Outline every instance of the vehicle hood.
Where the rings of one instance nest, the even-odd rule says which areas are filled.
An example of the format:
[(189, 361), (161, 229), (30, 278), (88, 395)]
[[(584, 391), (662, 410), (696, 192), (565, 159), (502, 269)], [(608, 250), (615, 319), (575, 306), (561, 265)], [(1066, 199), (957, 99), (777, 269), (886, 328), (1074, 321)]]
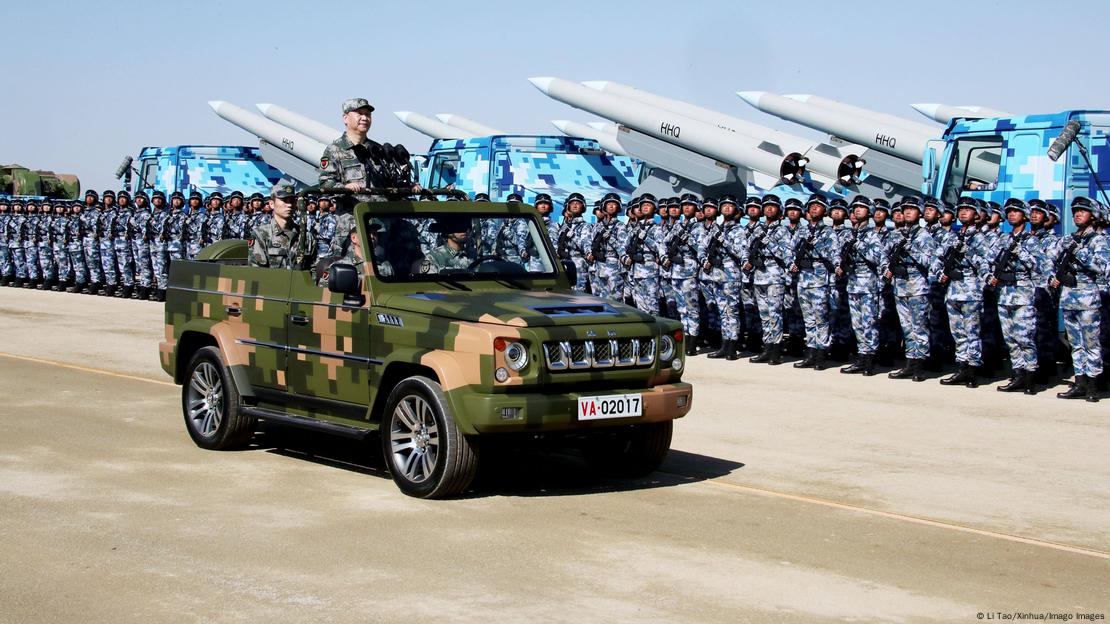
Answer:
[(640, 322), (649, 323), (654, 322), (654, 317), (634, 308), (589, 295), (541, 291), (523, 292), (498, 290), (496, 291), (443, 292), (406, 294), (392, 293), (383, 295), (376, 303), (384, 307), (420, 314), (426, 314), (466, 321), (500, 324), (517, 327), (532, 327)]

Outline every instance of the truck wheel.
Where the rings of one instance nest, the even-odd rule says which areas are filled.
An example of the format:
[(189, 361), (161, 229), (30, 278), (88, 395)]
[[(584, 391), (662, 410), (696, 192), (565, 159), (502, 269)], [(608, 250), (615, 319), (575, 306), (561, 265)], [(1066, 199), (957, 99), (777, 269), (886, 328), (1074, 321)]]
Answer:
[(240, 412), (240, 396), (232, 380), (229, 369), (225, 366), (216, 347), (203, 347), (196, 352), (188, 365), (182, 392), (182, 408), (187, 431), (195, 443), (202, 448), (213, 450), (224, 450), (242, 447), (249, 441), (255, 429), (256, 419)]
[(632, 425), (611, 435), (599, 437), (588, 441), (584, 454), (588, 462), (595, 468), (607, 473), (625, 477), (641, 477), (646, 476), (658, 468), (668, 453), (672, 439), (673, 421), (667, 421)]
[(441, 387), (437, 382), (425, 377), (415, 376), (401, 381), (390, 393), (386, 406), (381, 437), (384, 457), (394, 480), (401, 491), (408, 495), (420, 498), (443, 498), (462, 492), (470, 485), (478, 469), (478, 450), (476, 445), (458, 430)]

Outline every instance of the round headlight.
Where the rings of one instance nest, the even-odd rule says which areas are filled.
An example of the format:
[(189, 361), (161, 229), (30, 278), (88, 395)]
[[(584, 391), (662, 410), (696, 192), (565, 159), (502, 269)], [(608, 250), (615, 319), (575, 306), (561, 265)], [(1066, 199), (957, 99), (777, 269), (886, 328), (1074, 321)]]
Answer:
[(505, 358), (506, 364), (512, 371), (519, 371), (527, 365), (528, 361), (528, 354), (524, 344), (517, 342), (511, 342), (506, 346), (505, 353)]
[(659, 359), (663, 361), (669, 360), (674, 356), (675, 350), (675, 343), (670, 335), (665, 334), (660, 336), (659, 343)]

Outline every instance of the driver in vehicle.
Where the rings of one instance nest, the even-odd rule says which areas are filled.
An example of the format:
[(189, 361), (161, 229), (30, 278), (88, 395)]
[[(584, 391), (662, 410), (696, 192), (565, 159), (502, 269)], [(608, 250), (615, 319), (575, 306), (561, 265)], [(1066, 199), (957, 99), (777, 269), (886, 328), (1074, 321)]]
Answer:
[(469, 269), (475, 259), (469, 250), (469, 243), (471, 225), (468, 217), (449, 217), (439, 219), (431, 228), (432, 232), (445, 234), (445, 242), (428, 253), (421, 262), (419, 272), (423, 274), (431, 274), (440, 273), (445, 269)]

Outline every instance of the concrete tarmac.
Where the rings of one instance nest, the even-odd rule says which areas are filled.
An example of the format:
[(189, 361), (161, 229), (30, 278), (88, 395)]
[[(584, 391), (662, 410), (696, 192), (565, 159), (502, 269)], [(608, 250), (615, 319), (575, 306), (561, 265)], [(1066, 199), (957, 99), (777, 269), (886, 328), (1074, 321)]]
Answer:
[(1033, 397), (909, 382), (692, 358), (685, 378), (695, 384), (694, 409), (676, 424), (673, 451), (660, 472), (639, 481), (593, 476), (577, 457), (546, 448), (492, 453), (471, 493), (453, 501), (422, 501), (402, 496), (389, 479), (376, 446), (279, 429), (263, 430), (250, 450), (223, 453), (200, 450), (187, 438), (180, 412), (180, 393), (156, 363), (163, 318), (160, 304), (0, 288), (0, 563), (0, 622), (394, 621), (427, 616), (449, 621), (672, 621), (677, 622), (972, 621), (1016, 613), (1110, 614), (1110, 410), (1107, 403), (1064, 402), (1047, 391)]

